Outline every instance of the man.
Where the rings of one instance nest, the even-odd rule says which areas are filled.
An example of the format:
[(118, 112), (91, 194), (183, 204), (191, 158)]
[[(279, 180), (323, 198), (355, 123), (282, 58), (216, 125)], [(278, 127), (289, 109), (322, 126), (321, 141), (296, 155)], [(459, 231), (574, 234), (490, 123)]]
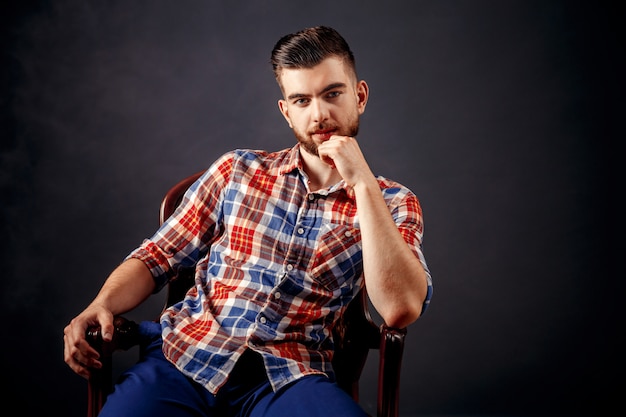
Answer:
[(331, 329), (335, 321), (362, 287), (366, 285), (372, 304), (389, 327), (406, 327), (424, 312), (432, 293), (431, 278), (421, 250), (423, 222), (417, 197), (400, 184), (372, 174), (355, 138), (369, 95), (368, 85), (357, 77), (353, 54), (341, 35), (329, 27), (314, 27), (281, 38), (273, 49), (271, 60), (283, 97), (277, 105), (299, 142), (293, 148), (275, 152), (236, 150), (221, 156), (187, 192), (180, 207), (151, 238), (146, 240), (111, 274), (92, 303), (65, 328), (65, 362), (78, 374), (88, 378), (90, 368), (101, 368), (97, 353), (84, 340), (87, 326), (101, 325), (105, 340), (111, 338), (113, 316), (131, 310), (164, 286), (180, 266), (195, 266), (196, 284), (181, 302), (165, 311), (159, 323), (142, 323), (142, 332), (148, 341), (140, 361), (125, 373), (106, 403), (100, 416), (336, 416), (365, 416), (360, 407), (333, 382)]

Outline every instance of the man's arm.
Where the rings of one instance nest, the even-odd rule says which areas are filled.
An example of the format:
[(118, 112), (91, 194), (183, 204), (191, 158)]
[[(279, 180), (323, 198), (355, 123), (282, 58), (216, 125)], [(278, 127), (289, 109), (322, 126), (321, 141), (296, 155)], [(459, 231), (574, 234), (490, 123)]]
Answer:
[(90, 375), (89, 368), (99, 368), (103, 365), (99, 362), (99, 353), (91, 347), (86, 340), (85, 333), (90, 326), (101, 325), (103, 339), (107, 341), (111, 340), (113, 332), (113, 316), (129, 311), (136, 307), (152, 294), (155, 287), (155, 283), (149, 270), (142, 261), (130, 258), (117, 267), (106, 280), (98, 294), (88, 307), (71, 321), (64, 329), (64, 360), (74, 372), (86, 378)]
[(351, 137), (334, 136), (329, 140), (320, 145), (318, 149), (321, 159), (335, 167), (348, 186), (353, 187), (359, 216), (362, 242), (365, 283), (371, 302), (388, 326), (399, 328), (404, 327), (415, 321), (420, 316), (428, 288), (427, 274), (422, 265), (400, 233), (385, 202), (376, 178), (371, 171), (355, 139)]

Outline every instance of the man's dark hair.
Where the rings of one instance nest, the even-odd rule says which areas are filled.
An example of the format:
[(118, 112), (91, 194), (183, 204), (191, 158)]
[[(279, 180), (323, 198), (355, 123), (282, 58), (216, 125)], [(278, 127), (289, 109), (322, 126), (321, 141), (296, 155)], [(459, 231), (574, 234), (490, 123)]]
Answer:
[(334, 29), (324, 26), (316, 26), (318, 27), (307, 28), (295, 33), (283, 36), (276, 44), (272, 51), (271, 58), (271, 62), (275, 77), (280, 84), (279, 77), (282, 69), (292, 69), (311, 68), (317, 65), (325, 59), (332, 56), (336, 56), (343, 60), (352, 70), (356, 78), (355, 58), (346, 40)]

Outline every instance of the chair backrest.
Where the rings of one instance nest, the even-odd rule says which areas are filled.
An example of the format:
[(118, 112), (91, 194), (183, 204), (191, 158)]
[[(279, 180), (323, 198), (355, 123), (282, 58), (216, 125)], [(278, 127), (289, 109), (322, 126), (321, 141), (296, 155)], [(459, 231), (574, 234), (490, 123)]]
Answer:
[[(369, 311), (366, 292), (364, 288), (351, 304), (333, 330), (334, 339), (336, 346), (333, 361), (333, 367), (336, 373), (338, 384), (356, 400), (359, 400), (359, 387), (358, 383), (367, 359), (368, 354), (370, 349), (378, 349), (381, 342), (381, 330), (374, 322)], [(185, 178), (176, 184), (167, 192), (162, 201), (160, 209), (160, 219), (161, 224), (173, 213), (182, 200), (184, 193), (200, 176), (204, 172), (198, 172)], [(181, 269), (178, 273), (177, 277), (168, 283), (168, 291), (165, 308), (183, 299), (186, 292), (194, 283), (194, 271), (189, 269)]]

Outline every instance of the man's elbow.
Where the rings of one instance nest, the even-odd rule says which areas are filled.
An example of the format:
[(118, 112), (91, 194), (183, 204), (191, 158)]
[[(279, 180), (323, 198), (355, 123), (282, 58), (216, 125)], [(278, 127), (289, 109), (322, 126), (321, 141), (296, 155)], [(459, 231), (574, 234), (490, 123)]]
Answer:
[(404, 328), (415, 322), (420, 317), (422, 310), (422, 302), (418, 303), (413, 303), (403, 306), (397, 306), (381, 315), (381, 316), (384, 321), (386, 326), (393, 328)]

